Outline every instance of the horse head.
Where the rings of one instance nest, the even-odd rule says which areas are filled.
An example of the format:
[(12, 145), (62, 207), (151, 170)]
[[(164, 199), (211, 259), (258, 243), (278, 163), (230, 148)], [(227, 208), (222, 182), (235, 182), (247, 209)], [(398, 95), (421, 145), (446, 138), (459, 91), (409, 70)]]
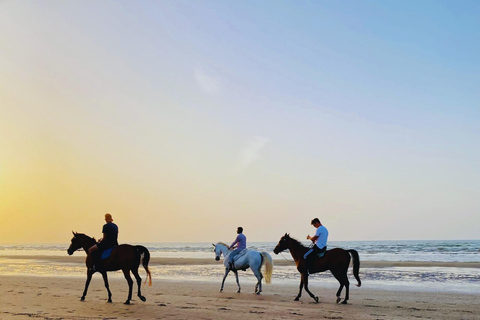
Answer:
[(218, 261), (220, 260), (220, 255), (221, 254), (217, 253), (217, 247), (216, 245), (212, 243), (212, 244), (214, 248), (213, 250), (215, 254), (215, 260)]
[(88, 249), (96, 243), (96, 240), (84, 234), (75, 232), (72, 231), (73, 235), (70, 246), (67, 250), (67, 254), (71, 255), (76, 251), (82, 248), (86, 251), (88, 252)]
[(220, 242), (215, 245), (216, 244), (212, 244), (214, 247), (215, 256), (215, 260), (218, 261), (220, 260), (220, 257), (222, 253), (225, 255), (225, 252), (223, 251), (228, 251), (228, 246), (225, 244), (221, 242)]
[(274, 253), (277, 254), (287, 249), (288, 249), (288, 241), (290, 238), (289, 234), (285, 233), (285, 235), (281, 237), (280, 241), (278, 243), (274, 249)]
[(68, 255), (72, 255), (74, 252), (82, 247), (80, 242), (78, 239), (77, 235), (79, 235), (76, 232), (72, 231), (73, 235), (73, 238), (71, 239), (71, 243), (68, 249), (67, 250)]

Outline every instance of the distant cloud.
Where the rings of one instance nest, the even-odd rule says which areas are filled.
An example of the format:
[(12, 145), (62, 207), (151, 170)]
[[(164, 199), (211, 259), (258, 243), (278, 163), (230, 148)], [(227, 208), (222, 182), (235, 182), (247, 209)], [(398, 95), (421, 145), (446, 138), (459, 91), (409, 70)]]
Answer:
[(217, 94), (220, 92), (221, 88), (221, 84), (220, 77), (210, 73), (208, 73), (203, 70), (197, 67), (194, 71), (194, 77), (197, 83), (202, 90), (208, 94), (213, 95)]
[(247, 146), (241, 151), (240, 156), (238, 163), (236, 167), (236, 172), (238, 173), (245, 170), (258, 159), (261, 155), (261, 151), (263, 150), (270, 140), (269, 138), (254, 136), (256, 137), (252, 137)]

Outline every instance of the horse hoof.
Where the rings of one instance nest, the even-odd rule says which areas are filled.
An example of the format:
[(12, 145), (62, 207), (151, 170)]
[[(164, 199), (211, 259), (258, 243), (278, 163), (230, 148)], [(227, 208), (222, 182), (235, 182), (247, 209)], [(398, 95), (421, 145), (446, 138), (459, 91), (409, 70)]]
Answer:
[(336, 301), (337, 305), (341, 300), (341, 298), (339, 297), (337, 297)]
[(146, 298), (143, 296), (139, 296), (140, 300), (144, 302), (146, 301)]
[(112, 303), (112, 300), (110, 299), (106, 301), (108, 302), (106, 303)]
[(348, 304), (347, 301), (348, 300), (344, 300), (341, 304)]
[(237, 293), (241, 293), (240, 289), (239, 291), (238, 289)]
[(314, 299), (317, 304), (319, 302), (319, 298), (315, 296)]
[(297, 297), (293, 300), (295, 301), (299, 301), (299, 297)]
[(123, 304), (128, 305), (130, 305), (130, 301), (128, 300)]

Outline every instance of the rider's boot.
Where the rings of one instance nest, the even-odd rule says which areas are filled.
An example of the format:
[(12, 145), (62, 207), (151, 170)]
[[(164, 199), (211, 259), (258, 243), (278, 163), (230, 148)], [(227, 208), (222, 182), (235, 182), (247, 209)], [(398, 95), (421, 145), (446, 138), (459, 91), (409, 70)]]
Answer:
[(100, 260), (101, 254), (101, 252), (99, 251), (96, 251), (92, 252), (88, 255), (87, 260), (91, 260), (86, 264), (89, 265), (89, 271), (93, 271), (94, 272), (98, 271), (98, 265)]
[(305, 267), (307, 275), (310, 275), (311, 273), (311, 271), (310, 271), (313, 266), (313, 260), (309, 255), (309, 258), (308, 256), (306, 260), (305, 258)]

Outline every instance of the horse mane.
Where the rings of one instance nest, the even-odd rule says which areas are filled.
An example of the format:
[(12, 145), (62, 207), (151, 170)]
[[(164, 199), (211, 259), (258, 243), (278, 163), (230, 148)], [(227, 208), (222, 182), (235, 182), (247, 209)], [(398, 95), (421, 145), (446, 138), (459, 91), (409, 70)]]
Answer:
[(228, 249), (229, 247), (226, 243), (222, 242), (218, 242), (217, 244), (223, 245), (227, 247)]
[(87, 238), (92, 239), (96, 242), (97, 242), (95, 238), (93, 236), (93, 238), (85, 234), (81, 233), (75, 233), (76, 238), (78, 236), (79, 236)]
[(290, 240), (291, 240), (298, 246), (306, 249), (309, 247), (304, 246), (300, 241), (292, 237), (288, 236)]

